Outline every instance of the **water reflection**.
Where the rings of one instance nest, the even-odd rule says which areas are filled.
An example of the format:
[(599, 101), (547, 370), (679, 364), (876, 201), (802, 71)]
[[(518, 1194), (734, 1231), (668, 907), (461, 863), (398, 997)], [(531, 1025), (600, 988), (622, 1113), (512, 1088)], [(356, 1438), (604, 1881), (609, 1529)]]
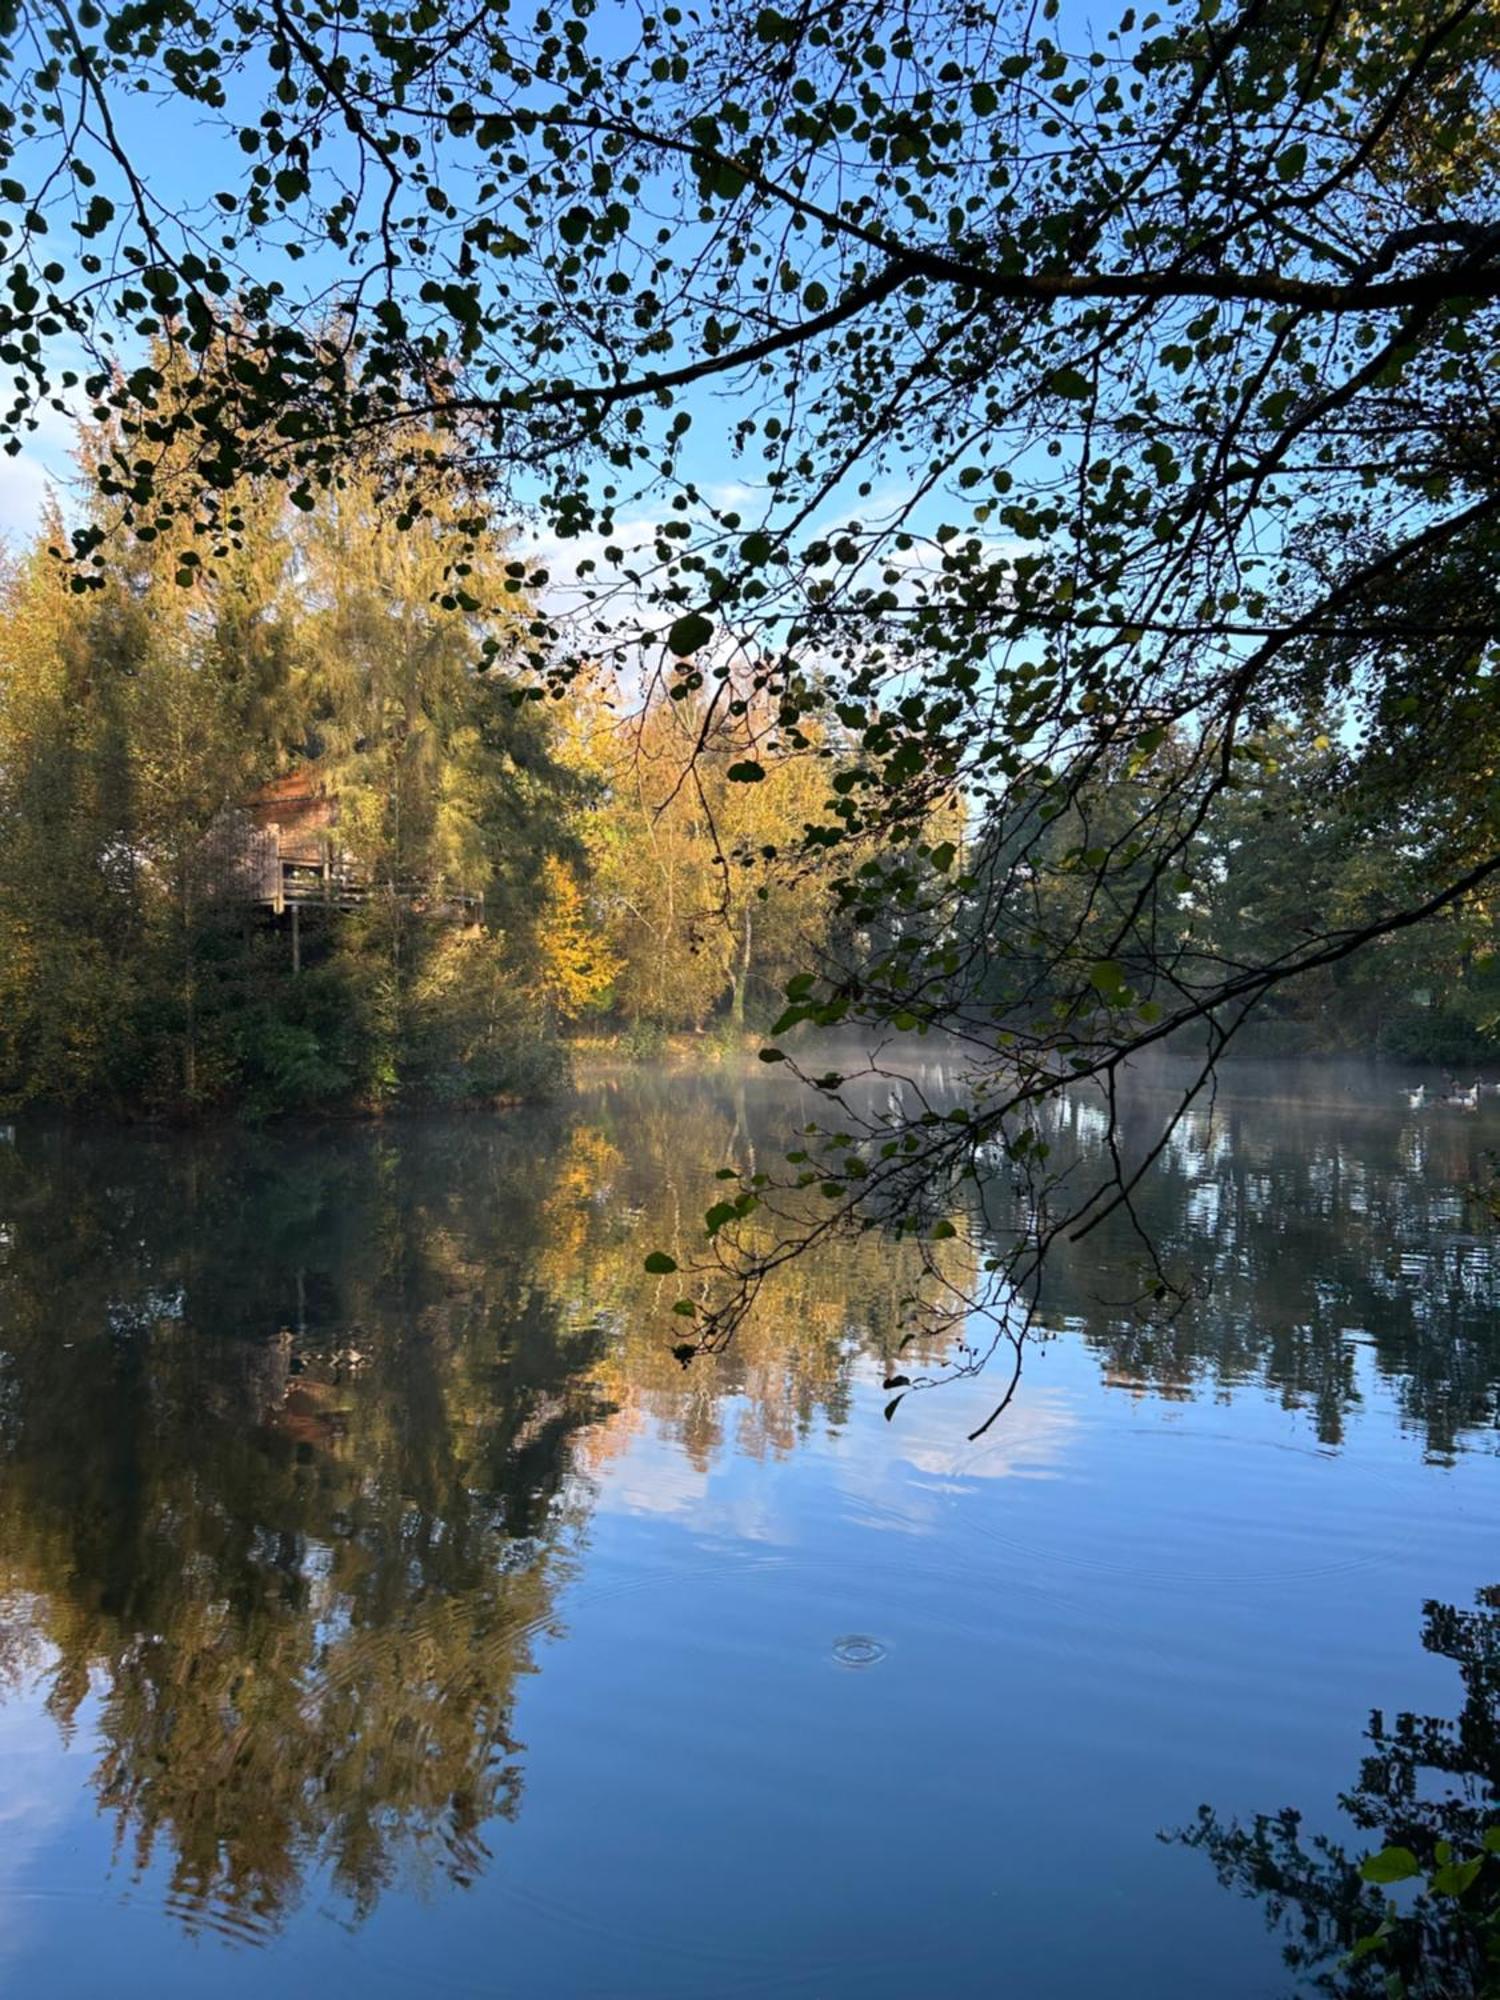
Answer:
[[(1463, 1698), (1456, 1717), (1372, 1711), (1358, 1781), (1338, 1801), (1359, 1838), (1350, 1846), (1324, 1836), (1305, 1837), (1298, 1808), (1257, 1815), (1247, 1827), (1203, 1805), (1195, 1826), (1171, 1837), (1208, 1855), (1222, 1886), (1264, 1904), (1268, 1928), (1281, 1936), (1286, 1966), (1346, 2000), (1373, 2000), (1396, 1991), (1410, 2000), (1459, 2000), (1494, 1993), (1497, 1964), (1494, 1924), (1500, 1905), (1500, 1855), (1486, 1852), (1484, 1841), (1500, 1810), (1500, 1587), (1485, 1587), (1471, 1611), (1432, 1601), (1424, 1609), (1422, 1644), (1426, 1652), (1457, 1666)], [(1386, 1895), (1361, 1878), (1359, 1857), (1389, 1847), (1406, 1848), (1426, 1878), (1447, 1858), (1463, 1864), (1476, 1857), (1474, 1876), (1458, 1897), (1422, 1890), (1379, 1953), (1359, 1956), (1353, 1948), (1381, 1925)]]
[(517, 1146), (357, 1136), (320, 1144), (41, 1141), (9, 1162), (4, 1192), (12, 1235), (0, 1282), (5, 1354), (0, 1421), (0, 1582), (6, 1599), (3, 1655), (14, 1673), (43, 1656), (48, 1710), (65, 1733), (92, 1692), (97, 1704), (96, 1797), (139, 1867), (160, 1843), (172, 1854), (171, 1896), (185, 1918), (250, 1931), (279, 1919), (315, 1860), (358, 1913), (412, 1857), (460, 1882), (482, 1864), (484, 1824), (516, 1809), (521, 1779), (509, 1725), (514, 1692), (574, 1544), (583, 1504), (566, 1490), (568, 1440), (604, 1408), (586, 1376), (602, 1345), (599, 1329), (566, 1325), (524, 1256), (541, 1223)]
[[(275, 1932), (317, 1878), (358, 1918), (396, 1883), (469, 1884), (485, 1868), (498, 1825), (521, 1810), (527, 1773), (514, 1711), (601, 1520), (598, 1503), (690, 1512), (714, 1463), (780, 1464), (846, 1428), (859, 1387), (890, 1367), (920, 1268), (914, 1248), (869, 1238), (831, 1243), (787, 1271), (727, 1354), (684, 1370), (672, 1356), (663, 1284), (642, 1271), (642, 1248), (692, 1233), (714, 1168), (777, 1142), (799, 1110), (786, 1092), (742, 1080), (634, 1077), (602, 1082), (551, 1114), (300, 1134), (108, 1137), (26, 1131), (0, 1152), (0, 1682), (41, 1690), (56, 1729), (90, 1739), (92, 1790), (128, 1869), (165, 1868), (171, 1905), (184, 1922), (250, 1938)], [(1143, 1193), (1141, 1211), (1167, 1259), (1193, 1272), (1198, 1296), (1173, 1320), (1148, 1326), (1107, 1302), (1130, 1296), (1134, 1242), (1118, 1228), (1063, 1251), (1047, 1301), (1049, 1323), (1092, 1349), (1106, 1385), (1156, 1399), (1265, 1387), (1336, 1444), (1370, 1392), (1363, 1353), (1433, 1454), (1493, 1441), (1500, 1373), (1492, 1250), (1470, 1227), (1461, 1192), (1483, 1133), (1426, 1134), (1387, 1110), (1235, 1100), (1187, 1123)], [(913, 1401), (895, 1425), (934, 1512), (895, 1523), (925, 1534), (970, 1470), (1042, 1476), (1075, 1444), (1074, 1419), (1042, 1383), (1029, 1383), (1012, 1428), (976, 1455), (940, 1395)], [(1056, 1136), (1085, 1152), (1099, 1137), (1092, 1107), (1076, 1103)], [(877, 1492), (854, 1458), (839, 1473), (843, 1493)], [(1127, 1107), (1142, 1144), (1152, 1103)]]
[(248, 1935), (278, 1922), (316, 1866), (358, 1916), (403, 1869), (467, 1882), (485, 1862), (484, 1826), (518, 1809), (523, 1773), (510, 1722), (517, 1682), (576, 1562), (595, 1475), (652, 1421), (700, 1468), (722, 1444), (729, 1408), (740, 1454), (789, 1453), (813, 1421), (840, 1422), (855, 1354), (890, 1325), (899, 1269), (846, 1248), (781, 1288), (775, 1310), (718, 1367), (685, 1376), (662, 1337), (660, 1286), (641, 1271), (640, 1232), (685, 1218), (737, 1134), (732, 1116), (688, 1115), (666, 1095), (603, 1092), (575, 1115), (298, 1137), (30, 1138), (3, 1161), (0, 1414), (0, 1674), (44, 1679), (47, 1710), (65, 1733), (95, 1695), (96, 1797), (138, 1870), (168, 1849), (173, 1905), (185, 1919)]
[[(1492, 1123), (1436, 1114), (1420, 1120), (1390, 1107), (1398, 1092), (1382, 1077), (1355, 1076), (1350, 1095), (1325, 1081), (1320, 1094), (1253, 1095), (1254, 1071), (1236, 1076), (1217, 1101), (1189, 1112), (1135, 1199), (1136, 1212), (1164, 1267), (1189, 1295), (1186, 1306), (1168, 1313), (1109, 1312), (1104, 1301), (1137, 1299), (1144, 1289), (1141, 1242), (1125, 1224), (1057, 1247), (1043, 1318), (1080, 1334), (1099, 1355), (1107, 1383), (1131, 1393), (1180, 1398), (1260, 1383), (1288, 1405), (1312, 1412), (1320, 1441), (1337, 1445), (1362, 1399), (1360, 1357), (1366, 1355), (1434, 1456), (1449, 1458), (1464, 1444), (1494, 1448), (1500, 1416), (1500, 1351), (1495, 1318), (1500, 1292), (1493, 1223), (1468, 1192), (1488, 1177), (1484, 1151), (1496, 1141)], [(1127, 1160), (1153, 1143), (1167, 1100), (1166, 1085), (1125, 1096), (1121, 1108), (1121, 1146)], [(1086, 1155), (1104, 1128), (1099, 1107), (1084, 1099), (1054, 1112), (1052, 1137)]]

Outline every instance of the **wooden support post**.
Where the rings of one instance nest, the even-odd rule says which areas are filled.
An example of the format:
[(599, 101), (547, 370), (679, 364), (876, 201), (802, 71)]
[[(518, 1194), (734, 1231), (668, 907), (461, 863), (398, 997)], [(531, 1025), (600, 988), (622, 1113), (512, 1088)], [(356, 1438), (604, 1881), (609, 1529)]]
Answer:
[(297, 976), (301, 969), (300, 932), (300, 905), (294, 900), (290, 904), (291, 922), (292, 966), (293, 976)]

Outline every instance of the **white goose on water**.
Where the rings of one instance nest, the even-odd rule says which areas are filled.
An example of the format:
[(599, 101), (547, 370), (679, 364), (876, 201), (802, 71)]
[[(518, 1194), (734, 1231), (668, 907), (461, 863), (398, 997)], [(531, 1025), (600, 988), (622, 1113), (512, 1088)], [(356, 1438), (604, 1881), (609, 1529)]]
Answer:
[(1477, 1110), (1479, 1095), (1479, 1085), (1477, 1081), (1466, 1090), (1461, 1090), (1455, 1085), (1445, 1097), (1443, 1102), (1450, 1107), (1466, 1110)]
[(1425, 1084), (1417, 1087), (1413, 1090), (1407, 1090), (1405, 1093), (1409, 1107), (1415, 1110), (1423, 1108), (1425, 1101)]

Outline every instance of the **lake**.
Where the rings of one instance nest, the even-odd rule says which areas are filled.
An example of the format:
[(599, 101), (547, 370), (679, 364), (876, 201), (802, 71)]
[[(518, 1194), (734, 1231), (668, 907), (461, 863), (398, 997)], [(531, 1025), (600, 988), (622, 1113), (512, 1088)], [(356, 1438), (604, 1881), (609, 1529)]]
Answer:
[[(678, 1364), (670, 1286), (642, 1271), (645, 1250), (690, 1242), (720, 1164), (783, 1149), (806, 1111), (793, 1084), (762, 1070), (600, 1075), (545, 1110), (297, 1131), (91, 1134), (19, 1124), (0, 1155), (0, 1985), (18, 1994), (234, 1994), (1259, 1996), (1296, 1990), (1280, 1929), (1181, 1834), (1207, 1805), (1222, 1825), (1285, 1809), (1362, 1849), (1338, 1802), (1359, 1777), (1371, 1710), (1453, 1716), (1464, 1692), (1427, 1607), (1469, 1609), (1500, 1579), (1500, 1324), (1494, 1224), (1467, 1194), (1500, 1138), (1500, 1109), (1410, 1111), (1391, 1073), (1241, 1066), (1175, 1136), (1141, 1197), (1149, 1233), (1197, 1292), (1175, 1317), (1139, 1319), (1129, 1232), (1117, 1226), (1065, 1251), (1015, 1401), (977, 1444), (966, 1439), (995, 1401), (994, 1371), (885, 1404), (913, 1249), (876, 1236), (831, 1244), (787, 1272), (725, 1355)], [(1058, 1114), (1059, 1137), (1083, 1153), (1100, 1142), (1100, 1113), (1082, 1096)], [(1168, 1100), (1143, 1082), (1128, 1109), (1144, 1131)]]

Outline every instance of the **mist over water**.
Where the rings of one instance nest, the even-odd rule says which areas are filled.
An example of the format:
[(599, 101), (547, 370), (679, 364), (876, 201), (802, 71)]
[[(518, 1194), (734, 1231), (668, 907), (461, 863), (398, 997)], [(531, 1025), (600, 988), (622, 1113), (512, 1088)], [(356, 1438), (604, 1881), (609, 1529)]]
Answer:
[[(1163, 1264), (1190, 1285), (1174, 1315), (1137, 1314), (1139, 1244), (1123, 1220), (1060, 1250), (1016, 1402), (977, 1445), (966, 1442), (995, 1391), (983, 1376), (909, 1395), (889, 1423), (881, 1415), (916, 1252), (873, 1233), (828, 1244), (788, 1270), (725, 1356), (674, 1361), (670, 1288), (641, 1269), (645, 1249), (690, 1240), (722, 1164), (777, 1156), (819, 1104), (765, 1069), (602, 1075), (547, 1111), (311, 1131), (91, 1135), (23, 1126), (0, 1150), (0, 1978), (18, 1992), (247, 1992), (1067, 1994), (1284, 1991), (1277, 1935), (1194, 1854), (1157, 1839), (1207, 1803), (1226, 1815), (1294, 1805), (1334, 1832), (1370, 1707), (1452, 1706), (1452, 1669), (1420, 1642), (1424, 1602), (1469, 1603), (1495, 1576), (1500, 1348), (1493, 1224), (1470, 1196), (1500, 1135), (1500, 1108), (1412, 1110), (1393, 1072), (1237, 1064), (1179, 1125), (1137, 1206)], [(1146, 1146), (1180, 1080), (1168, 1065), (1134, 1076), (1122, 1107), (1126, 1145)], [(1103, 1113), (1081, 1090), (1048, 1127), (1058, 1161), (1087, 1172)], [(1002, 1229), (1011, 1195), (998, 1166), (983, 1211)], [(933, 1096), (952, 1087), (940, 1061), (907, 1066)]]

